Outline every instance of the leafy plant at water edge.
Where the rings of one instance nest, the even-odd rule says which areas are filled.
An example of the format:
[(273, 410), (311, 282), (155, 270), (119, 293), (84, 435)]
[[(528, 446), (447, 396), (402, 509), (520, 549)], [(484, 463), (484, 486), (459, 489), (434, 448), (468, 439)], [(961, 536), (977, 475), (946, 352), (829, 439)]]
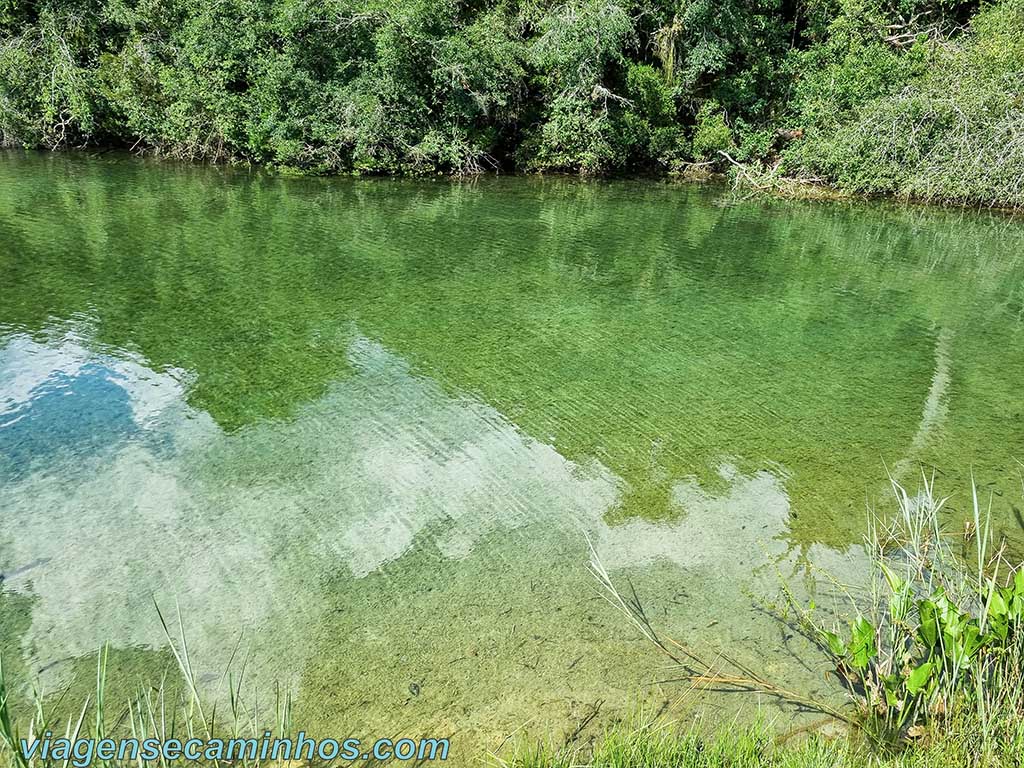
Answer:
[[(813, 605), (799, 616), (834, 661), (837, 675), (855, 697), (863, 726), (872, 737), (884, 743), (921, 736), (927, 724), (942, 724), (967, 712), (977, 720), (981, 742), (1024, 744), (1018, 724), (1024, 713), (1020, 684), (1024, 670), (1024, 568), (1009, 568), (1000, 549), (989, 557), (991, 537), (987, 516), (983, 522), (975, 492), (973, 525), (967, 529), (977, 548), (973, 565), (957, 555), (939, 527), (939, 514), (946, 500), (934, 498), (932, 484), (926, 480), (920, 493), (911, 497), (899, 484), (892, 482), (900, 512), (889, 526), (874, 525), (866, 540), (873, 580), (867, 601), (850, 596), (855, 616), (843, 630), (834, 619), (830, 627), (816, 620)], [(993, 727), (1010, 728), (1008, 733), (992, 733)]]
[[(925, 478), (922, 490), (912, 497), (894, 480), (897, 514), (888, 526), (874, 520), (864, 541), (867, 557), (864, 583), (855, 589), (828, 578), (849, 600), (853, 617), (846, 621), (838, 607), (821, 620), (813, 600), (807, 607), (784, 579), (780, 618), (789, 624), (794, 611), (797, 623), (831, 660), (836, 675), (851, 695), (855, 711), (852, 715), (771, 682), (719, 649), (715, 664), (706, 664), (687, 647), (656, 632), (635, 592), (620, 593), (592, 548), (590, 566), (606, 597), (648, 641), (675, 663), (680, 681), (688, 681), (693, 688), (764, 695), (827, 714), (867, 737), (872, 748), (898, 765), (966, 765), (1019, 766), (1024, 744), (1024, 565), (1009, 565), (1002, 547), (991, 553), (992, 535), (986, 514), (983, 518), (975, 491), (973, 522), (960, 537), (944, 534), (938, 518), (946, 500), (935, 498), (932, 483)], [(970, 562), (956, 553), (950, 542), (966, 538), (975, 542), (975, 558)], [(855, 751), (826, 764), (856, 765), (874, 758)]]

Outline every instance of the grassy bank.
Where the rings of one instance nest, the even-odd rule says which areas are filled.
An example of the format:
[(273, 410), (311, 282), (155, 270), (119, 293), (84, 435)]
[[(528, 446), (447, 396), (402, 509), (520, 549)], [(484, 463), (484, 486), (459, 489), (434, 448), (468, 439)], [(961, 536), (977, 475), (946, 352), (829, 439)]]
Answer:
[(744, 169), (739, 175), (799, 186), (828, 185), (847, 192), (1010, 207), (1024, 206), (1024, 0), (811, 0), (799, 3), (771, 0), (308, 0), (286, 3), (258, 0), (142, 2), (135, 0), (11, 0), (0, 5), (0, 145), (53, 148), (110, 146), (180, 158), (262, 164), (297, 173), (475, 173), (495, 171), (683, 174)]
[(971, 748), (970, 723), (966, 721), (951, 732), (936, 732), (901, 751), (881, 754), (848, 738), (829, 739), (810, 737), (793, 744), (779, 744), (770, 728), (759, 726), (736, 728), (710, 735), (702, 735), (672, 724), (658, 723), (620, 727), (606, 732), (591, 749), (555, 749), (543, 746), (525, 746), (507, 757), (491, 759), (494, 765), (503, 768), (865, 768), (961, 768), (971, 766), (1009, 767), (1021, 765), (1019, 756), (992, 757), (977, 763)]

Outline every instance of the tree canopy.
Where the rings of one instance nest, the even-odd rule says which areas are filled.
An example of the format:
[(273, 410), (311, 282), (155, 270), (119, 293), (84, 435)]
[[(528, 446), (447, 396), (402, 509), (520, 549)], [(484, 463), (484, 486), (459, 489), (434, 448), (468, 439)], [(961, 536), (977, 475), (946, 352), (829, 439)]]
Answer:
[(733, 160), (822, 179), (855, 191), (893, 193), (954, 200), (1024, 204), (1024, 0), (984, 4), (954, 0), (213, 0), (0, 0), (0, 143), (28, 147), (124, 146), (179, 158), (252, 162), (303, 173), (472, 173), (489, 170), (562, 171), (587, 174), (673, 172), (701, 162), (713, 166)]

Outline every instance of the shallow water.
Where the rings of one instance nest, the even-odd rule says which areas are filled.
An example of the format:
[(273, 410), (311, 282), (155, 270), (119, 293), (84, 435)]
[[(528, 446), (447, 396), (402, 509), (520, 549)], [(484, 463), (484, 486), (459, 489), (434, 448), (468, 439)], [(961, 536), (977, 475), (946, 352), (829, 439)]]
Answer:
[[(992, 504), (996, 530), (1018, 549), (1022, 541), (1020, 458), (1024, 444), (1024, 238), (1019, 221), (976, 214), (879, 206), (742, 200), (726, 189), (638, 182), (494, 179), (467, 184), (372, 180), (278, 179), (231, 170), (159, 165), (129, 159), (7, 154), (0, 159), (0, 649), (21, 680), (39, 674), (49, 690), (89, 678), (97, 646), (110, 640), (113, 675), (132, 680), (156, 675), (169, 662), (153, 603), (180, 604), (199, 674), (213, 684), (242, 632), (252, 685), (286, 684), (310, 730), (337, 736), (449, 735), (462, 756), (496, 748), (519, 727), (558, 739), (600, 704), (593, 727), (646, 701), (677, 703), (684, 691), (651, 648), (603, 598), (586, 567), (591, 546), (617, 583), (633, 585), (657, 627), (708, 657), (723, 649), (778, 683), (828, 698), (823, 662), (759, 608), (777, 589), (777, 571), (802, 582), (816, 565), (855, 582), (867, 507), (886, 509), (887, 469), (913, 488), (923, 468), (950, 499), (946, 524), (954, 531), (967, 515), (970, 471)], [(759, 705), (719, 696), (702, 702), (717, 709)]]

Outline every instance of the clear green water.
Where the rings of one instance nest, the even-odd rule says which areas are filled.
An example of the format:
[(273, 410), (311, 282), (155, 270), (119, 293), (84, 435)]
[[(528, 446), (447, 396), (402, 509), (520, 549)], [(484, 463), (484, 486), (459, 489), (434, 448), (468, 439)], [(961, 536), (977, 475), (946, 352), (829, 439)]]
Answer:
[[(1024, 232), (1017, 221), (959, 212), (742, 200), (725, 189), (638, 182), (488, 179), (473, 184), (291, 179), (119, 159), (7, 154), (0, 158), (0, 646), (21, 677), (39, 673), (50, 690), (88, 677), (96, 647), (111, 640), (115, 674), (136, 681), (168, 663), (152, 601), (180, 602), (201, 674), (215, 681), (242, 630), (253, 682), (285, 681), (310, 729), (335, 735), (448, 734), (463, 755), (494, 748), (520, 726), (558, 738), (601, 700), (603, 718), (681, 696), (661, 661), (602, 598), (586, 569), (588, 536), (615, 579), (632, 581), (659, 627), (706, 655), (722, 647), (779, 683), (827, 697), (822, 663), (756, 608), (759, 596), (773, 593), (776, 567), (800, 580), (814, 563), (855, 581), (867, 504), (885, 501), (886, 466), (912, 486), (924, 466), (950, 500), (949, 529), (963, 523), (970, 470), (992, 501), (997, 530), (1018, 548), (1023, 540), (1019, 458), (1024, 452)], [(707, 699), (708, 706), (733, 708), (736, 700)]]

